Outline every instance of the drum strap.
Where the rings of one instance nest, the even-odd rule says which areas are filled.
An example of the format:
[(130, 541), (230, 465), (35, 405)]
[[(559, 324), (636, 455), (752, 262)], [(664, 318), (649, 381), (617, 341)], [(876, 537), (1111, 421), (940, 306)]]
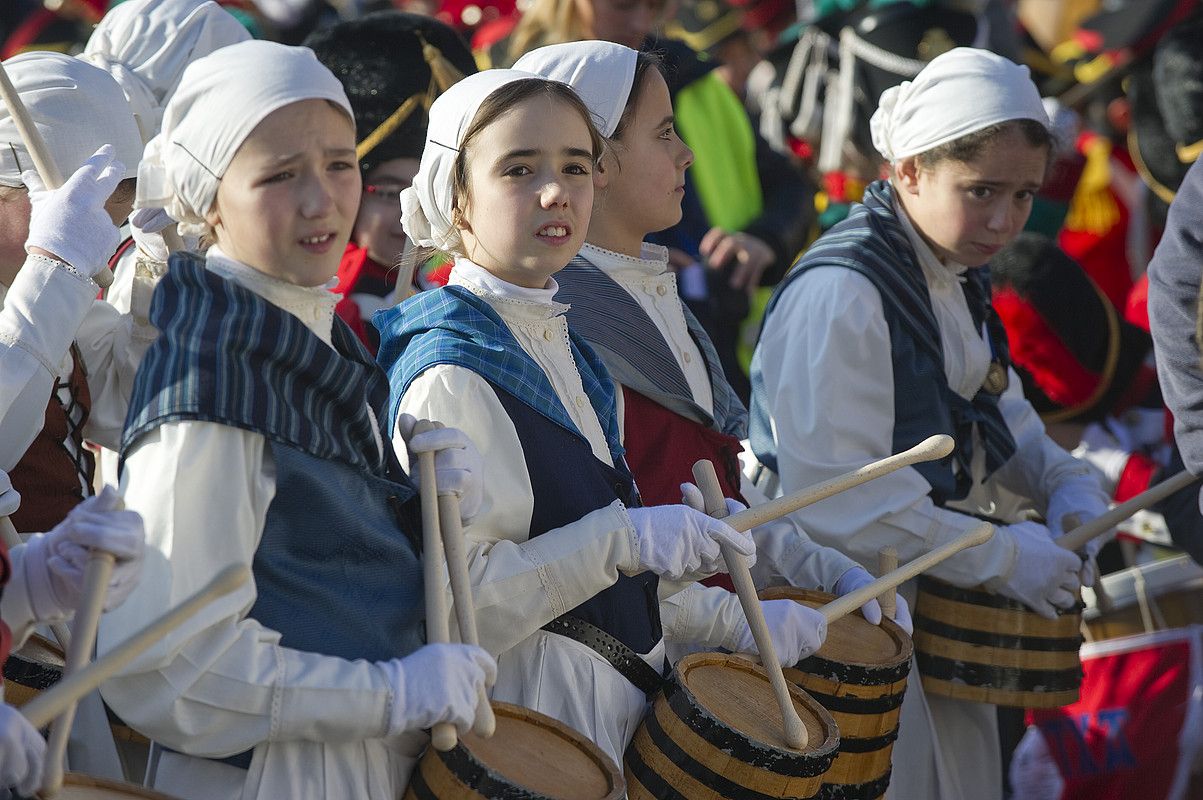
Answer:
[(600, 655), (631, 683), (650, 697), (660, 689), (664, 681), (663, 675), (650, 666), (639, 654), (616, 638), (591, 623), (566, 613), (544, 625), (543, 630), (570, 638), (588, 647)]

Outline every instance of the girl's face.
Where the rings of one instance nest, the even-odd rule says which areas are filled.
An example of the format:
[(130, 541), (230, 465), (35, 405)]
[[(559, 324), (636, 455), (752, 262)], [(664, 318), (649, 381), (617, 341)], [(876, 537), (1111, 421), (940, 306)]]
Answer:
[(369, 171), (364, 182), (362, 198), (353, 233), (354, 242), (368, 251), (369, 256), (379, 264), (392, 265), (397, 263), (402, 253), (406, 238), (400, 219), (401, 215), (400, 192), (411, 185), (420, 165), (418, 159), (405, 157), (388, 160), (376, 166)]
[(1049, 155), (1047, 147), (1030, 145), (1019, 131), (1007, 130), (987, 146), (978, 158), (968, 163), (947, 159), (925, 168), (913, 157), (903, 159), (892, 167), (894, 183), (901, 188), (900, 197), (906, 211), (916, 228), (942, 261), (952, 261), (972, 267), (982, 266), (1021, 232), (1031, 210), (1034, 195), (1043, 183)]
[(668, 7), (670, 0), (574, 0), (584, 27), (591, 34), (590, 38), (613, 42), (638, 50), (644, 42), (668, 17)]
[(356, 160), (354, 127), (345, 113), (324, 100), (316, 99), (295, 102), (269, 114), (242, 143), (219, 185), (216, 202), (205, 218), (214, 229), (217, 241), (226, 254), (266, 274), (300, 286), (320, 286), (333, 277), (351, 233), (359, 202), (361, 180)]
[(595, 175), (595, 185), (606, 193), (598, 199), (594, 219), (606, 228), (624, 229), (624, 237), (636, 248), (646, 235), (669, 228), (681, 220), (681, 204), (684, 193), (685, 172), (694, 160), (694, 153), (680, 138), (675, 129), (673, 111), (668, 85), (659, 70), (648, 71), (629, 123), (616, 144), (616, 152), (607, 154), (602, 161), (603, 169)]
[(591, 138), (585, 120), (571, 107), (553, 97), (533, 96), (503, 113), (477, 136), (466, 150), (468, 197), (457, 201), (460, 207), (459, 226), (466, 257), (501, 279), (523, 287), (544, 288), (552, 275), (564, 267), (578, 252), (585, 239), (593, 200), (593, 160)]

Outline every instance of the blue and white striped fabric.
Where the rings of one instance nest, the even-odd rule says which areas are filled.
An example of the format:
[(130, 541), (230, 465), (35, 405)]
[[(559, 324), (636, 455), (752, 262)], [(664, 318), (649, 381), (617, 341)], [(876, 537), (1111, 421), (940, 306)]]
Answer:
[(703, 409), (695, 403), (688, 382), (667, 342), (644, 308), (621, 286), (583, 256), (579, 255), (555, 276), (560, 289), (555, 300), (571, 305), (568, 316), (571, 327), (598, 352), (611, 375), (618, 383), (646, 396), (672, 411), (701, 424), (742, 439), (747, 435), (748, 413), (727, 379), (712, 343), (698, 320), (682, 302), (682, 310), (690, 333), (706, 361), (713, 397), (713, 409)]
[(322, 459), (333, 459), (384, 477), (392, 460), (386, 443), (383, 452), (373, 429), (372, 414), (382, 415), (387, 401), (386, 377), (342, 320), (334, 319), (332, 350), (295, 317), (245, 288), (206, 269), (202, 257), (179, 252), (171, 257), (170, 269), (157, 288), (151, 304), (150, 320), (161, 332), (138, 370), (122, 441), (123, 455), (142, 435), (167, 422), (186, 420), (210, 421), (249, 430)]
[[(434, 365), (445, 364), (467, 368), (509, 393), (555, 423), (582, 438), (544, 372), (522, 348), (498, 314), (485, 301), (463, 287), (449, 286), (415, 295), (394, 308), (376, 312), (372, 320), (382, 336), (377, 359), (389, 378), (388, 430), (392, 430), (401, 399), (414, 379)], [(615, 465), (625, 464), (618, 428), (616, 399), (611, 381), (601, 358), (569, 327), (569, 344), (586, 392), (603, 429)]]

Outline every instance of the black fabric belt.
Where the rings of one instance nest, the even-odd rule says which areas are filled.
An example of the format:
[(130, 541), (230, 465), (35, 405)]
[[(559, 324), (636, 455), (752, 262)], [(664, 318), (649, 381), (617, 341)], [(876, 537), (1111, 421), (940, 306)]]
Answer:
[(543, 630), (569, 638), (582, 644), (599, 654), (632, 684), (650, 697), (660, 690), (664, 682), (663, 675), (650, 666), (639, 654), (622, 642), (596, 626), (580, 618), (566, 614), (555, 619), (543, 626)]

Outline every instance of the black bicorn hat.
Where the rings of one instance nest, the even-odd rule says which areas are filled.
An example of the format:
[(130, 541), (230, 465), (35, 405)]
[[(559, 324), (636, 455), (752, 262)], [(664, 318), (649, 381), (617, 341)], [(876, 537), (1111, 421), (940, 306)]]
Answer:
[(405, 157), (421, 158), (428, 122), (427, 111), (435, 98), (463, 76), (476, 72), (476, 66), (469, 47), (454, 29), (430, 17), (390, 10), (373, 13), (314, 32), (305, 42), (342, 83), (355, 115), (358, 160), (364, 173), (384, 161)]

